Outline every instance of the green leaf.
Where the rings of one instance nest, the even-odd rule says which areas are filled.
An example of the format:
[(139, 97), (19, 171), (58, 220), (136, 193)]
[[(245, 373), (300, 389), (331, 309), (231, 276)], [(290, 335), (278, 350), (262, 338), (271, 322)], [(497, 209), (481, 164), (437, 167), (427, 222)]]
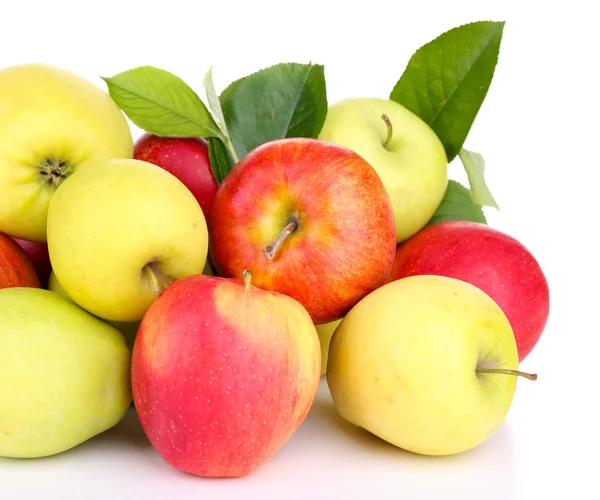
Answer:
[(484, 174), (485, 170), (485, 163), (481, 154), (461, 148), (459, 152), (459, 157), (466, 171), (470, 187), (471, 198), (474, 203), (483, 206), (489, 206), (498, 209), (499, 208), (486, 183)]
[(420, 117), (432, 127), (445, 147), (449, 162), (455, 158), (463, 144), (469, 132), (489, 89), (497, 62), (505, 22), (480, 21), (463, 25), (450, 30), (418, 49), (409, 60), (407, 67), (390, 94), (390, 99), (400, 103)]
[(193, 90), (180, 78), (167, 71), (150, 66), (141, 66), (123, 72), (109, 78), (101, 77), (107, 84), (110, 96), (135, 125), (146, 131), (160, 136), (181, 137), (199, 136), (204, 137), (213, 137), (221, 135), (219, 129), (203, 102)]
[(300, 137), (317, 138), (324, 123), (327, 111), (326, 85), (323, 65), (291, 63), (282, 63), (261, 70), (231, 83), (219, 97), (234, 149), (239, 159), (256, 147), (269, 141), (288, 137)]
[(203, 84), (205, 88), (210, 111), (212, 112), (213, 117), (223, 136), (228, 137), (227, 128), (218, 95), (216, 91), (212, 77), (212, 67), (211, 65), (203, 80)]
[(208, 147), (209, 159), (212, 171), (216, 181), (220, 185), (233, 166), (234, 164), (223, 141), (217, 137), (208, 138)]
[(445, 194), (438, 208), (428, 223), (427, 226), (447, 220), (459, 220), (477, 222), (488, 224), (480, 205), (473, 203), (469, 190), (457, 181), (449, 180)]

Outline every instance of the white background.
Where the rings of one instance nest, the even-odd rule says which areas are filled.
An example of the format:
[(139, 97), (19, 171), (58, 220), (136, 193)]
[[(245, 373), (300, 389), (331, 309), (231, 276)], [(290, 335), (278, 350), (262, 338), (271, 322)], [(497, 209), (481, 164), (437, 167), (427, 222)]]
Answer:
[[(487, 179), (501, 211), (487, 210), (489, 224), (520, 239), (535, 255), (547, 275), (551, 292), (551, 316), (541, 340), (521, 369), (539, 373), (538, 382), (519, 381), (511, 409), (500, 431), (476, 449), (463, 455), (437, 459), (412, 455), (360, 432), (336, 417), (324, 384), (307, 420), (279, 453), (252, 476), (237, 480), (207, 480), (179, 473), (161, 460), (148, 443), (133, 414), (115, 428), (70, 451), (51, 458), (25, 461), (0, 459), (0, 499), (153, 499), (284, 498), (541, 499), (553, 494), (575, 499), (600, 498), (597, 485), (599, 433), (598, 311), (600, 307), (597, 214), (600, 127), (598, 123), (600, 83), (597, 68), (600, 62), (596, 15), (592, 14), (593, 1), (543, 2), (474, 1), (346, 2), (339, 4), (323, 0), (231, 2), (133, 1), (73, 2), (58, 1), (1, 3), (0, 67), (35, 61), (64, 65), (104, 87), (100, 78), (148, 63), (177, 74), (204, 96), (201, 80), (211, 65), (218, 92), (237, 78), (271, 64), (288, 61), (324, 63), (330, 102), (353, 96), (387, 96), (414, 50), (451, 27), (475, 20), (506, 20), (500, 58), (492, 86), (464, 147), (483, 153), (487, 164)], [(451, 163), (450, 176), (464, 181), (460, 163)]]

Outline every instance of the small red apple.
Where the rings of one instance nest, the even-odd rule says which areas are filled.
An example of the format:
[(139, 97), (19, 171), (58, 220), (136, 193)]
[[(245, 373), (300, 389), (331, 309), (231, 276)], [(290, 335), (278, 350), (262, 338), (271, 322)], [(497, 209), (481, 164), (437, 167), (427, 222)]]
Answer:
[(23, 287), (27, 287), (40, 288), (40, 282), (35, 269), (24, 250), (10, 237), (0, 232), (0, 288)]
[(41, 286), (45, 288), (47, 285), (50, 274), (52, 269), (48, 249), (47, 243), (24, 240), (12, 237), (25, 252), (32, 263), (38, 276)]
[(207, 142), (204, 138), (198, 137), (181, 138), (161, 137), (146, 132), (134, 143), (134, 158), (152, 163), (168, 171), (180, 180), (192, 193), (202, 208), (205, 218), (208, 218), (218, 186), (211, 168), (208, 151)]
[(142, 320), (133, 347), (131, 372), (133, 399), (142, 427), (153, 447), (167, 463), (182, 471), (204, 477), (240, 477), (251, 473), (272, 457), (292, 435), (304, 420), (316, 395), (320, 377), (320, 348), (316, 330), (306, 310), (295, 300), (287, 296), (254, 287), (250, 282), (251, 274), (246, 272), (243, 280), (201, 275), (190, 276), (176, 281), (153, 303)]
[(545, 327), (549, 314), (549, 287), (545, 276), (538, 262), (526, 247), (514, 238), (484, 224), (464, 221), (445, 221), (427, 227), (406, 241), (399, 245), (393, 266), (386, 283), (409, 276), (427, 274), (440, 275), (459, 279), (473, 284), (488, 294), (501, 308), (511, 324), (516, 339), (520, 361), (524, 360), (537, 343)]
[(236, 277), (245, 269), (252, 269), (255, 286), (286, 294), (298, 300), (307, 310), (316, 324), (326, 323), (340, 318), (365, 295), (382, 285), (393, 263), (396, 246), (395, 224), (390, 199), (380, 177), (369, 163), (350, 149), (321, 140), (305, 138), (289, 138), (267, 142), (252, 150), (236, 164), (221, 184), (215, 198), (209, 222), (210, 250), (214, 265), (221, 276)]

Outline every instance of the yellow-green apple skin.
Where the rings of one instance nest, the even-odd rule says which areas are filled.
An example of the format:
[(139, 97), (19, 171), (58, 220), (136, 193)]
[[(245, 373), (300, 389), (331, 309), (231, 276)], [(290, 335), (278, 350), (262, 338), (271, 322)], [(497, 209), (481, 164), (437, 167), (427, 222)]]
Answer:
[(309, 313), (294, 299), (286, 295), (253, 286), (245, 273), (244, 280), (200, 275), (186, 277), (174, 283), (151, 306), (142, 320), (133, 351), (131, 374), (134, 403), (143, 429), (154, 448), (169, 465), (188, 473), (205, 477), (240, 477), (250, 474), (275, 455), (295, 432), (308, 414), (319, 386), (321, 361), (318, 337)]
[(476, 369), (487, 368), (516, 370), (518, 366), (518, 352), (510, 323), (498, 305), (480, 289), (466, 282), (442, 276), (420, 275), (401, 279), (385, 285), (368, 295), (347, 314), (333, 334), (330, 344), (326, 377), (336, 409), (343, 418), (400, 448), (423, 455), (451, 455), (472, 449), (490, 437), (500, 426), (508, 413), (516, 387), (516, 376), (497, 373), (477, 373)]
[(0, 199), (0, 231), (22, 239), (42, 242), (46, 241), (46, 221), (49, 202), (61, 181), (78, 170), (102, 166), (101, 158), (131, 158), (133, 154), (133, 142), (131, 132), (125, 117), (109, 95), (90, 81), (66, 69), (46, 64), (29, 63), (10, 67), (0, 70), (0, 184), (2, 188)]
[(0, 457), (33, 458), (58, 454), (82, 443), (116, 425), (124, 416), (132, 400), (130, 378), (130, 352), (121, 333), (114, 327), (88, 313), (72, 302), (52, 291), (32, 288), (12, 288), (0, 290), (0, 428)]
[(192, 194), (179, 179), (158, 166), (135, 159), (108, 160), (97, 168), (78, 172), (63, 182), (51, 200), (48, 213), (48, 247), (54, 274), (70, 298), (79, 305), (96, 316), (110, 321), (125, 322), (139, 322), (149, 306), (168, 284), (185, 276), (201, 273), (205, 267), (208, 250), (208, 232), (202, 209)]
[[(107, 321), (117, 328), (122, 333), (125, 338), (128, 348), (132, 350), (140, 322), (127, 322)], [(51, 271), (49, 276), (47, 289), (55, 292), (72, 301), (71, 299), (60, 284), (53, 271)]]
[[(339, 144), (353, 150), (369, 162), (379, 175), (389, 195), (393, 209), (398, 243), (417, 233), (431, 218), (438, 207), (445, 193), (448, 181), (447, 158), (444, 147), (435, 132), (419, 117), (396, 101), (378, 98), (359, 97), (342, 100), (330, 105), (319, 139)], [(392, 134), (387, 146), (388, 127), (381, 115), (386, 115), (391, 123)]]
[(328, 353), (330, 340), (336, 328), (340, 323), (342, 319), (338, 319), (327, 323), (321, 324), (316, 324), (316, 329), (318, 334), (321, 350), (321, 375), (325, 375), (326, 371), (328, 357)]

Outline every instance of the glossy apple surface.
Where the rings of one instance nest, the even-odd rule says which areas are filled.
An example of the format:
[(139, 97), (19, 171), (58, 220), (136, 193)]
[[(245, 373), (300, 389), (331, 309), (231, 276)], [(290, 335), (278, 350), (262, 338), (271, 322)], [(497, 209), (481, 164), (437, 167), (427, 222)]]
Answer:
[(213, 174), (210, 163), (206, 139), (197, 137), (183, 138), (162, 137), (146, 133), (137, 139), (134, 146), (134, 158), (152, 163), (170, 172), (181, 181), (192, 193), (200, 205), (206, 218), (208, 218), (218, 186)]
[(40, 288), (40, 282), (34, 267), (23, 249), (10, 237), (4, 234), (0, 233), (0, 289), (4, 288), (21, 287), (29, 287)]
[(509, 319), (516, 338), (520, 361), (524, 360), (537, 344), (547, 323), (550, 308), (549, 285), (539, 263), (528, 249), (513, 237), (484, 224), (464, 221), (445, 221), (427, 227), (398, 247), (393, 267), (386, 281), (390, 281), (409, 276), (421, 274), (441, 275), (459, 279), (471, 283), (484, 291), (497, 302)]
[(256, 288), (246, 281), (201, 275), (195, 275), (176, 281), (152, 305), (142, 320), (134, 345), (132, 361), (132, 385), (134, 402), (143, 428), (153, 446), (166, 462), (180, 470), (203, 477), (238, 477), (248, 475), (267, 461), (283, 446), (304, 420), (314, 400), (320, 379), (320, 348), (316, 330), (306, 310), (296, 301), (288, 296)]
[(395, 226), (391, 203), (377, 172), (359, 155), (345, 147), (314, 139), (294, 138), (273, 141), (263, 144), (247, 154), (229, 173), (217, 191), (209, 223), (210, 252), (219, 276), (237, 277), (246, 269), (252, 270), (254, 283), (259, 287), (280, 292), (295, 298), (306, 308), (317, 325), (341, 318), (358, 300), (382, 284), (392, 265), (396, 248)]

